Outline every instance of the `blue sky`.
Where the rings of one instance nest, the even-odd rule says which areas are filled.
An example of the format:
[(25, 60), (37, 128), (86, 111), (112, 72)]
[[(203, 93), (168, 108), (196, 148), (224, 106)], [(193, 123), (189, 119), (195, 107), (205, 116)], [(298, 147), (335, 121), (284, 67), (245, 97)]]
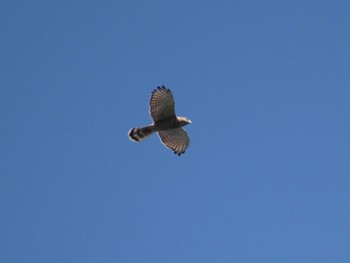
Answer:
[[(6, 1), (0, 3), (0, 115), (1, 119), (0, 162), (0, 262), (6, 262), (262, 262), (350, 262), (350, 121), (350, 2), (345, 1)], [(140, 144), (129, 141), (127, 134), (130, 128), (150, 123), (148, 104), (151, 92), (157, 85), (167, 85), (174, 93), (177, 115), (190, 117), (192, 124), (186, 127), (191, 139), (191, 147), (180, 158), (164, 147), (155, 135)]]

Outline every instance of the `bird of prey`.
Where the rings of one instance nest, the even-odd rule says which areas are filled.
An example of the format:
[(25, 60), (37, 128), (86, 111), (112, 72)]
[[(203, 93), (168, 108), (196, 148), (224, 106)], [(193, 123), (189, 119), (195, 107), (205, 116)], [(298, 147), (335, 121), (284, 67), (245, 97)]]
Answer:
[(158, 132), (161, 142), (179, 156), (185, 152), (189, 145), (190, 141), (186, 131), (182, 127), (192, 122), (187, 117), (177, 117), (175, 113), (175, 105), (172, 92), (164, 86), (160, 86), (153, 90), (150, 101), (150, 113), (153, 123), (147, 126), (138, 128), (132, 128), (128, 134), (131, 141), (139, 142), (146, 138), (155, 132)]

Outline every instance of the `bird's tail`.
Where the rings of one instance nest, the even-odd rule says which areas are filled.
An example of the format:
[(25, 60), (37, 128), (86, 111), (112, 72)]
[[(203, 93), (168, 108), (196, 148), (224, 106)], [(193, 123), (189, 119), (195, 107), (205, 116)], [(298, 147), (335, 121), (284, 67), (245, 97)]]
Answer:
[(137, 142), (139, 142), (151, 135), (154, 131), (154, 125), (149, 125), (149, 126), (137, 128), (133, 128), (129, 131), (128, 135), (129, 135), (130, 140)]

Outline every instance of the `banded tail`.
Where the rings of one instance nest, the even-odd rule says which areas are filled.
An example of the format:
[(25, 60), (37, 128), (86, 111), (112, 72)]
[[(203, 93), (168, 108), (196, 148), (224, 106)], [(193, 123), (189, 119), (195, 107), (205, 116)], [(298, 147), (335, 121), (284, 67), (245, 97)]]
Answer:
[(139, 142), (151, 135), (154, 131), (154, 126), (152, 125), (148, 126), (139, 128), (133, 128), (129, 131), (128, 135), (129, 135), (130, 140), (137, 142)]

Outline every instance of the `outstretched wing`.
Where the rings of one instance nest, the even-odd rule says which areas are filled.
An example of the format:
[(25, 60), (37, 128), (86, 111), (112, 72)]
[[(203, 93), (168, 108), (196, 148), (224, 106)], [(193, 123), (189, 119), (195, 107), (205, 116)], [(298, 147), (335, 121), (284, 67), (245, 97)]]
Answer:
[(160, 87), (159, 87), (153, 91), (151, 96), (150, 103), (150, 114), (154, 122), (157, 122), (161, 120), (164, 120), (172, 118), (176, 118), (175, 112), (174, 99), (172, 93), (169, 89), (164, 86)]
[(188, 147), (190, 143), (190, 140), (188, 136), (186, 131), (182, 128), (175, 128), (177, 129), (173, 129), (164, 131), (159, 131), (158, 134), (163, 144), (170, 149), (174, 151), (174, 153), (179, 155), (183, 154)]

